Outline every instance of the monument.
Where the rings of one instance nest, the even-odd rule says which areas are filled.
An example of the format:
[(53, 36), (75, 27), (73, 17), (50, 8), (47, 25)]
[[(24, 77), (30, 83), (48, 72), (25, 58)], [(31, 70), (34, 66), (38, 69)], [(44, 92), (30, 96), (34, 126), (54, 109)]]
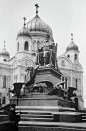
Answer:
[[(78, 100), (76, 94), (73, 94), (74, 89), (75, 90), (72, 86), (68, 89), (63, 89), (62, 86), (65, 82), (61, 82), (61, 78), (62, 74), (59, 70), (57, 63), (57, 58), (56, 60), (57, 52), (57, 44), (53, 43), (54, 42), (50, 43), (49, 40), (50, 36), (48, 35), (46, 36), (46, 40), (42, 47), (38, 49), (35, 55), (36, 55), (35, 67), (28, 67), (26, 70), (26, 82), (24, 83), (14, 83), (14, 89), (9, 92), (15, 92), (15, 96), (14, 97), (10, 99), (10, 104), (15, 104), (20, 108), (22, 105), (22, 108), (28, 108), (29, 110), (29, 107), (33, 109), (32, 110), (35, 108), (45, 108), (45, 110), (48, 108), (54, 111), (53, 108), (55, 108), (55, 110), (62, 111), (73, 111), (78, 110)], [(58, 119), (56, 117), (58, 113), (57, 113), (55, 114), (54, 115), (54, 121), (58, 121)], [(70, 99), (73, 97), (73, 100)], [(69, 94), (73, 93), (72, 94), (72, 95)], [(75, 114), (74, 118), (76, 116)], [(60, 116), (60, 113), (59, 114)]]

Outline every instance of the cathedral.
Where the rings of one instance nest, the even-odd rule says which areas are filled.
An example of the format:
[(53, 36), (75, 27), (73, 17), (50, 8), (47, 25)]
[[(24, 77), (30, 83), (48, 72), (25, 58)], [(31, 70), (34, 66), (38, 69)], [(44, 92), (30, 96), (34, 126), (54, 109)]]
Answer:
[[(35, 67), (37, 60), (36, 52), (42, 48), (43, 46), (47, 44), (52, 45), (52, 43), (56, 45), (54, 42), (53, 33), (53, 32), (50, 26), (47, 24), (39, 17), (38, 12), (38, 4), (36, 4), (36, 14), (34, 18), (28, 22), (26, 24), (26, 18), (24, 18), (24, 24), (21, 30), (17, 33), (16, 46), (16, 52), (14, 57), (10, 58), (10, 54), (6, 49), (4, 43), (4, 47), (0, 52), (0, 88), (1, 104), (8, 104), (9, 102), (10, 95), (9, 90), (13, 88), (13, 83), (19, 82), (24, 83), (26, 80), (26, 69), (29, 67)], [(77, 93), (80, 99), (80, 102), (83, 108), (83, 70), (82, 66), (79, 62), (79, 47), (74, 43), (73, 38), (73, 34), (71, 34), (71, 41), (69, 45), (67, 46), (66, 51), (63, 55), (57, 57), (57, 65), (59, 69), (62, 74), (61, 79), (61, 81), (65, 81), (65, 83), (62, 88), (67, 89), (68, 87), (72, 87), (76, 88), (78, 92)], [(55, 50), (57, 51), (57, 46), (55, 46)], [(42, 64), (42, 62), (39, 63)]]

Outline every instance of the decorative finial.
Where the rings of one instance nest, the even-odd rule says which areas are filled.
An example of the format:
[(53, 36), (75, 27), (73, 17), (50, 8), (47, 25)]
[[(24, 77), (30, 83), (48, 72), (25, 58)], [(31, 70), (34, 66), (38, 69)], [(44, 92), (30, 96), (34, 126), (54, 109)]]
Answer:
[(38, 15), (38, 10), (39, 6), (36, 2), (35, 7), (36, 5), (36, 15)]
[(26, 24), (25, 21), (27, 20), (24, 16), (23, 20), (24, 18), (24, 28)]
[(73, 42), (73, 34), (71, 32), (71, 42)]
[(5, 49), (5, 45), (6, 41), (4, 41), (4, 47)]

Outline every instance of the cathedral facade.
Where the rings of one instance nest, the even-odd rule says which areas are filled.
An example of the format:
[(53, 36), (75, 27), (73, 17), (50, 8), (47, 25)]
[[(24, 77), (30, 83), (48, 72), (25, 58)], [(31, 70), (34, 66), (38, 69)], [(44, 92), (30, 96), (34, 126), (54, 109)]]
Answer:
[[(14, 56), (11, 58), (10, 59), (10, 55), (6, 49), (4, 44), (4, 48), (0, 51), (0, 87), (1, 103), (4, 104), (8, 104), (9, 102), (10, 95), (9, 90), (13, 88), (13, 83), (18, 82), (24, 83), (26, 80), (26, 71), (27, 67), (34, 67), (36, 63), (36, 56), (38, 48), (40, 50), (46, 43), (50, 45), (54, 44), (53, 34), (52, 30), (49, 25), (42, 21), (38, 14), (38, 5), (36, 5), (36, 14), (34, 18), (28, 22), (26, 24), (25, 21), (26, 19), (24, 17), (24, 25), (20, 31), (18, 32), (16, 42), (16, 46), (17, 48), (15, 56)], [(57, 64), (61, 73), (63, 74), (61, 78), (61, 81), (65, 81), (64, 87), (61, 87), (66, 89), (69, 87), (73, 87), (77, 89), (79, 91), (77, 92), (80, 98), (80, 102), (82, 103), (82, 108), (83, 106), (83, 69), (80, 63), (79, 62), (79, 49), (77, 45), (73, 42), (73, 35), (71, 35), (71, 42), (66, 49), (66, 52), (62, 55), (58, 57), (57, 58)]]

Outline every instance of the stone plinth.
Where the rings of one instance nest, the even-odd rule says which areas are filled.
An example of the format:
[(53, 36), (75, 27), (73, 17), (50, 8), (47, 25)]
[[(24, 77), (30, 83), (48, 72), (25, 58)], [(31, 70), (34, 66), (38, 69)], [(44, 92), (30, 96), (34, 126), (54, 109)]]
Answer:
[(23, 122), (19, 124), (19, 131), (30, 131), (28, 130), (33, 131), (86, 131), (86, 128), (85, 123), (76, 123), (78, 124), (74, 123), (69, 123), (71, 124), (67, 123), (62, 123), (64, 122), (60, 123), (57, 122), (53, 123), (49, 122), (41, 123), (42, 122), (36, 123), (37, 122), (33, 123), (34, 122), (30, 123), (32, 122), (25, 123), (27, 122)]
[[(30, 94), (32, 95), (29, 94), (28, 98), (18, 98), (18, 105), (21, 106), (57, 106), (68, 107), (72, 107), (72, 105), (71, 101), (65, 100), (63, 98), (56, 96), (51, 96), (44, 94), (40, 94), (36, 93), (38, 94)], [(16, 104), (17, 102), (17, 98), (14, 98), (10, 99), (10, 101), (11, 105), (12, 103)]]
[(37, 71), (36, 78), (35, 79), (35, 83), (37, 83), (43, 81), (49, 81), (53, 83), (55, 85), (60, 82), (61, 78), (61, 74), (62, 75), (60, 71), (49, 66), (40, 66)]

